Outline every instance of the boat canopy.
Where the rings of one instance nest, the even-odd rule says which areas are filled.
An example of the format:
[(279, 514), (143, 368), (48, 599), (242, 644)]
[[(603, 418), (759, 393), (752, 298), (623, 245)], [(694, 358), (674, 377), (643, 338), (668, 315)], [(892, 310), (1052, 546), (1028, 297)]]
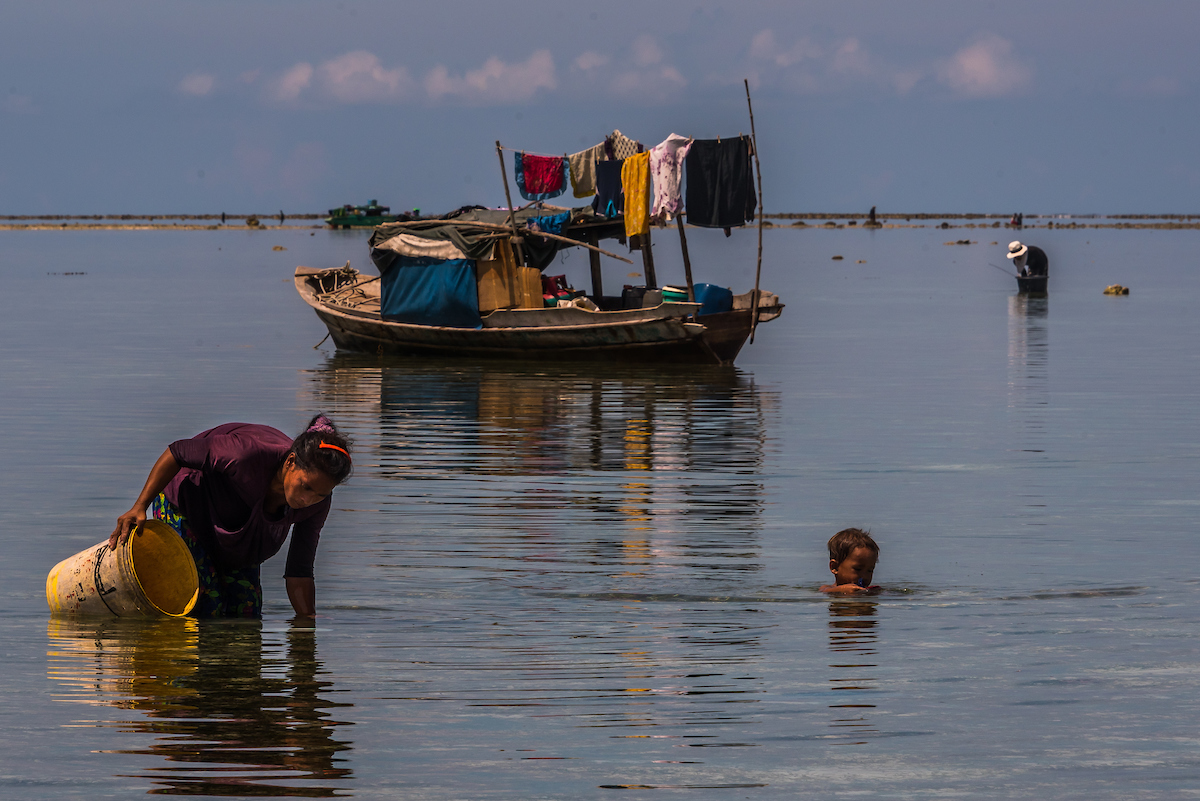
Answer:
[(568, 208), (536, 204), (513, 211), (468, 207), (436, 219), (378, 225), (369, 241), (371, 258), (381, 276), (381, 316), (388, 321), (425, 325), (474, 328), (481, 325), (475, 262), (493, 260), (496, 242), (507, 242), (512, 236), (514, 222), (529, 266), (541, 270), (551, 263), (560, 249), (572, 244), (539, 236), (542, 231), (582, 242), (584, 237), (618, 230), (621, 224), (595, 214), (590, 207)]
[(372, 259), (381, 274), (385, 273), (395, 256), (490, 259), (496, 241), (511, 236), (514, 221), (530, 266), (541, 269), (550, 264), (560, 248), (571, 245), (536, 235), (542, 231), (581, 241), (591, 234), (604, 238), (623, 234), (621, 218), (611, 219), (595, 213), (590, 206), (571, 208), (542, 204), (531, 204), (511, 212), (506, 209), (489, 209), (481, 207), (465, 207), (439, 218), (408, 222), (388, 223), (378, 225), (369, 241)]

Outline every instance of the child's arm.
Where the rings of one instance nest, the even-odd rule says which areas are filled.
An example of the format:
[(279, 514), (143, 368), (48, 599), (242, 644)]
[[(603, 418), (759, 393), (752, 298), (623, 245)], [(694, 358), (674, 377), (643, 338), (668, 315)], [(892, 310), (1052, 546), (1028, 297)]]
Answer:
[(842, 584), (840, 585), (829, 585), (821, 586), (819, 590), (828, 594), (857, 594), (864, 593), (873, 594), (879, 592), (881, 588), (877, 584), (866, 588), (853, 584)]

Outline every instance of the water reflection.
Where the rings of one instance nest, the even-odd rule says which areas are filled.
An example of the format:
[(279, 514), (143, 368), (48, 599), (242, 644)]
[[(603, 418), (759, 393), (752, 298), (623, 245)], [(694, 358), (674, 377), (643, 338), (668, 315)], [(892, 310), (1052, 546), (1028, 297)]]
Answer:
[(373, 462), (359, 481), (379, 481), (386, 505), (407, 509), (419, 495), (426, 521), (437, 516), (440, 530), (471, 529), (473, 536), (497, 538), (511, 532), (544, 538), (538, 560), (619, 564), (631, 575), (641, 575), (647, 565), (703, 559), (707, 570), (757, 570), (769, 412), (778, 407), (777, 394), (759, 389), (750, 376), (735, 369), (559, 365), (415, 361), (337, 354), (311, 375), (311, 406), (331, 410)]
[(316, 654), (314, 629), (301, 623), (265, 637), (260, 621), (208, 624), (189, 619), (153, 621), (52, 619), (48, 628), (48, 675), (60, 688), (55, 700), (134, 711), (139, 714), (112, 721), (77, 721), (148, 737), (109, 753), (160, 756), (167, 764), (148, 768), (140, 775), (154, 785), (149, 794), (185, 795), (327, 797), (339, 794), (350, 774), (338, 753), (351, 747), (333, 738), (334, 728), (346, 724), (331, 719), (329, 710), (342, 705), (321, 697), (332, 690)]
[[(551, 723), (589, 731), (642, 754), (647, 764), (669, 766), (719, 759), (720, 749), (757, 747), (746, 731), (762, 694), (763, 617), (751, 601), (734, 601), (762, 569), (763, 467), (769, 452), (778, 396), (739, 370), (410, 361), (341, 354), (310, 374), (304, 407), (329, 410), (356, 441), (358, 471), (343, 506), (359, 492), (371, 508), (352, 526), (356, 550), (370, 553), (370, 591), (339, 587), (342, 596), (364, 606), (381, 604), (378, 594), (419, 598), (419, 610), (435, 622), (406, 644), (436, 679), (436, 693), (425, 688), (411, 697), (460, 701), (473, 708), (511, 710), (508, 726), (514, 740)], [(520, 759), (590, 758), (572, 737)]]
[[(1048, 415), (1050, 402), (1049, 377), (1048, 297), (1018, 294), (1009, 297), (1008, 403), (1008, 407), (1014, 423), (1011, 448), (1037, 463), (1045, 462)], [(1019, 490), (1025, 499), (1025, 511), (1032, 519), (1028, 525), (1045, 525), (1042, 519), (1046, 504), (1045, 494), (1037, 474), (1033, 472), (1035, 479)]]
[(877, 689), (875, 684), (877, 625), (877, 602), (858, 599), (831, 599), (829, 606), (829, 647), (834, 661), (831, 665), (831, 689), (837, 694), (836, 703), (831, 703), (833, 738), (843, 744), (862, 745), (871, 736), (878, 735), (879, 731), (868, 718), (868, 710), (875, 709), (876, 705), (869, 702)]

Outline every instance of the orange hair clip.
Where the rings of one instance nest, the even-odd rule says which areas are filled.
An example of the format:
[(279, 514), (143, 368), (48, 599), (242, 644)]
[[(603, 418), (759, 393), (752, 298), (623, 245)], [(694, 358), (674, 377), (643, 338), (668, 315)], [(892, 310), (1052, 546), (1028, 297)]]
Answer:
[(319, 443), (319, 448), (328, 449), (332, 449), (341, 452), (346, 455), (349, 460), (350, 456), (347, 450), (338, 446), (330, 444), (323, 442)]

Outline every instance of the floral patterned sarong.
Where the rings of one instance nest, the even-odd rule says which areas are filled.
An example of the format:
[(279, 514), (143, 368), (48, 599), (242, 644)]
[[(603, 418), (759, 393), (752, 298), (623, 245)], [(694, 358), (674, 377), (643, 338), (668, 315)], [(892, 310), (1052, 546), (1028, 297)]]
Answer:
[(262, 592), (260, 580), (260, 567), (228, 568), (219, 565), (192, 530), (187, 519), (161, 492), (150, 505), (151, 516), (166, 523), (180, 535), (194, 558), (199, 576), (199, 597), (191, 615), (200, 618), (217, 618), (226, 617), (259, 618), (262, 611)]

